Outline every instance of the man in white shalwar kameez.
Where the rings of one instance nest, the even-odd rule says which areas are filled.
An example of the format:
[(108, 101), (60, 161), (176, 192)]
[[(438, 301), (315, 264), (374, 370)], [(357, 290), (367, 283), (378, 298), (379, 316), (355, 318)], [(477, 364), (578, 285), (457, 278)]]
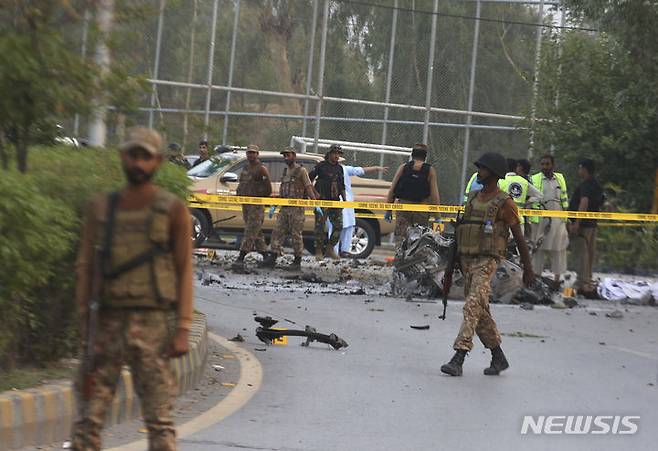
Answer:
[[(352, 240), (356, 223), (355, 210), (352, 208), (342, 208), (343, 220), (343, 226), (339, 242), (334, 248), (335, 253), (342, 257), (347, 258), (351, 257), (350, 253), (352, 246)], [(350, 202), (354, 200), (351, 183), (351, 176), (362, 176), (368, 173), (379, 172), (385, 171), (388, 168), (379, 166), (365, 167), (351, 166), (343, 165), (346, 200)], [(330, 236), (332, 229), (332, 225), (329, 221), (328, 226), (328, 233)]]

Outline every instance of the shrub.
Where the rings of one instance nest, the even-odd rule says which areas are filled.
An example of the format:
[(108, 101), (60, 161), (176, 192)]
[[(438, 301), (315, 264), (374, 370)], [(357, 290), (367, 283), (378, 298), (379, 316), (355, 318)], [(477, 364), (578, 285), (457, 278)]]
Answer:
[[(125, 183), (116, 151), (103, 149), (49, 148), (34, 148), (30, 153), (30, 171), (27, 175), (5, 170), (0, 178), (0, 235), (2, 240), (0, 249), (0, 312), (0, 367), (10, 367), (17, 363), (44, 363), (71, 353), (75, 348), (77, 332), (76, 328), (74, 298), (74, 265), (83, 210), (87, 200), (94, 193), (119, 189)], [(156, 178), (157, 184), (183, 198), (187, 195), (188, 179), (181, 168), (165, 163)]]

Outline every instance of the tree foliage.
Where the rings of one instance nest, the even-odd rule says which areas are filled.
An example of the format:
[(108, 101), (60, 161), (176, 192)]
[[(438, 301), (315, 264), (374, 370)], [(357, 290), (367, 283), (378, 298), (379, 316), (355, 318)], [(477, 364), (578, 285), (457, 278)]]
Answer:
[(593, 34), (570, 32), (562, 36), (562, 47), (560, 52), (558, 36), (548, 41), (543, 64), (542, 114), (550, 120), (540, 124), (539, 129), (546, 150), (552, 145), (561, 164), (574, 169), (578, 160), (585, 157), (593, 158), (598, 164), (600, 177), (603, 181), (619, 185), (623, 188), (621, 204), (628, 209), (643, 211), (650, 209), (655, 173), (658, 163), (658, 63), (658, 48), (650, 43), (658, 43), (658, 3), (648, 2), (570, 0), (567, 4), (574, 20), (597, 24), (601, 31)]

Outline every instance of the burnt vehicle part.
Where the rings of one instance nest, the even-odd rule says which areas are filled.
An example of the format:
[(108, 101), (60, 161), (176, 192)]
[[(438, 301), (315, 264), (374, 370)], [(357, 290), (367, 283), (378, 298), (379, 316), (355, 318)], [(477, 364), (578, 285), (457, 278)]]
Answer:
[(314, 341), (327, 344), (338, 350), (349, 346), (347, 342), (333, 333), (328, 335), (319, 333), (315, 328), (307, 325), (304, 330), (282, 330), (272, 329), (270, 328), (279, 322), (268, 316), (269, 317), (255, 317), (254, 320), (262, 325), (256, 329), (256, 336), (264, 343), (270, 344), (276, 339), (286, 336), (296, 336), (305, 337), (306, 341), (301, 344), (307, 347)]

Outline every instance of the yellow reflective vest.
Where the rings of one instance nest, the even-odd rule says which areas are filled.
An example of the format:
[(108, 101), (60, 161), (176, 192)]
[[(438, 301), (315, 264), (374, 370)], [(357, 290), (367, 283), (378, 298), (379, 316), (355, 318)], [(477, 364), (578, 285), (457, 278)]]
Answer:
[[(499, 188), (510, 195), (519, 208), (525, 208), (528, 195), (528, 188), (529, 182), (524, 178), (514, 173), (508, 173), (504, 179), (500, 179), (498, 183)], [(519, 216), (520, 222), (523, 225), (525, 221), (523, 216)]]
[[(560, 189), (560, 203), (563, 209), (566, 210), (568, 209), (569, 201), (565, 179), (562, 173), (554, 172), (553, 174), (559, 185)], [(540, 172), (531, 176), (532, 183), (539, 191), (543, 193), (543, 179), (545, 178), (544, 173)], [(531, 216), (533, 217), (529, 217), (530, 222), (539, 223), (540, 218), (536, 216)], [(533, 209), (541, 209), (541, 204), (535, 202), (532, 206)]]

